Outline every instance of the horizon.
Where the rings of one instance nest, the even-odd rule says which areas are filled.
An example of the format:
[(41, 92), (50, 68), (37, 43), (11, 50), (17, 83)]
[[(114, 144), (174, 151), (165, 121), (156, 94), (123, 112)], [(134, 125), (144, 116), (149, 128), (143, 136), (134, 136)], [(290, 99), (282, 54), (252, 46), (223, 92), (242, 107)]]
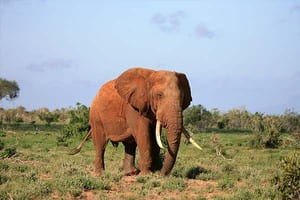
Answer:
[(236, 108), (244, 107), (251, 113), (260, 112), (268, 114), (283, 114), (288, 108), (300, 113), (300, 56), (300, 1), (286, 1), (282, 0), (270, 1), (228, 1), (224, 2), (212, 1), (207, 2), (181, 1), (150, 1), (141, 2), (131, 1), (94, 2), (50, 1), (46, 0), (34, 1), (28, 0), (0, 1), (0, 77), (18, 82), (20, 89), (19, 97), (12, 101), (0, 100), (0, 107), (11, 108), (22, 106), (29, 110), (46, 107), (50, 110), (73, 107), (79, 102), (89, 107), (94, 97), (103, 83), (115, 78), (128, 68), (138, 66), (158, 70), (163, 69), (185, 73), (190, 82), (193, 100), (192, 105), (200, 104), (209, 110), (217, 108), (223, 112)]

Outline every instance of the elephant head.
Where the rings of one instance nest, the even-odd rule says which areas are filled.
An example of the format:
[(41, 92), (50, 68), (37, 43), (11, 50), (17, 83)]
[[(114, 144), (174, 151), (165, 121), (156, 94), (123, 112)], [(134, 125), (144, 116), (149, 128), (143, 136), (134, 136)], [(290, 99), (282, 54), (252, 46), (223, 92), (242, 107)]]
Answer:
[(185, 74), (175, 72), (160, 70), (162, 71), (157, 71), (140, 68), (132, 68), (120, 75), (116, 80), (116, 88), (121, 97), (123, 97), (134, 109), (139, 111), (142, 115), (151, 112), (156, 116), (156, 134), (157, 144), (163, 149), (160, 139), (160, 134), (161, 124), (167, 131), (168, 150), (166, 153), (165, 160), (161, 172), (164, 175), (168, 174), (174, 166), (180, 142), (181, 134), (182, 133), (193, 143), (194, 143), (189, 134), (183, 127), (183, 110), (187, 108), (192, 100), (190, 86)]

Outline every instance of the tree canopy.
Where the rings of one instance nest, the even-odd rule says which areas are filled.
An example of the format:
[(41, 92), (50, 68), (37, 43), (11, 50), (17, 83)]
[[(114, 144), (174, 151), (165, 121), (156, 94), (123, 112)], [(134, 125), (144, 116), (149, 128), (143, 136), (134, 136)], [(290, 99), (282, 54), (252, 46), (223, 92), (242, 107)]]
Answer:
[(11, 99), (13, 99), (17, 97), (18, 95), (20, 90), (18, 85), (16, 81), (9, 81), (5, 79), (1, 78), (0, 79), (0, 100), (4, 98)]

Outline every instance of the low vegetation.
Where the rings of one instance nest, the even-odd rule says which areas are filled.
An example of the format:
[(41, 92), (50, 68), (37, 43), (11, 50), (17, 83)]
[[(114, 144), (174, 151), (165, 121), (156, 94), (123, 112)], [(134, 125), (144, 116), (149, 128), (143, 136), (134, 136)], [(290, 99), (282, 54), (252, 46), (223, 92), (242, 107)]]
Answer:
[(275, 175), (274, 181), (278, 188), (281, 193), (281, 197), (284, 199), (300, 199), (300, 152), (293, 152), (288, 155), (281, 160), (280, 166), (282, 170), (281, 173), (276, 176)]
[[(68, 155), (70, 148), (75, 146), (80, 142), (80, 137), (69, 137), (67, 146), (57, 144), (57, 138), (62, 132), (54, 130), (38, 132), (22, 130), (16, 131), (4, 131), (0, 138), (3, 144), (0, 162), (0, 199), (20, 199), (83, 198), (109, 199), (113, 198), (120, 199), (219, 199), (278, 199), (282, 197), (293, 197), (299, 194), (299, 187), (298, 182), (292, 182), (292, 187), (289, 187), (292, 180), (299, 180), (299, 147), (292, 146), (288, 147), (279, 146), (277, 149), (253, 148), (248, 145), (253, 133), (233, 132), (224, 133), (220, 132), (195, 134), (194, 138), (200, 143), (204, 150), (200, 151), (196, 150), (190, 145), (182, 142), (176, 164), (170, 176), (162, 177), (156, 173), (149, 176), (124, 177), (122, 171), (122, 164), (124, 149), (122, 145), (116, 148), (109, 143), (105, 156), (107, 170), (102, 177), (94, 177), (93, 172), (93, 159), (94, 151), (92, 141), (87, 141), (81, 153), (74, 156)], [(216, 146), (222, 153), (223, 157), (216, 154)], [(281, 163), (285, 163), (282, 168), (276, 167)], [(298, 152), (295, 156), (293, 152)]]
[[(184, 114), (184, 125), (194, 133), (193, 138), (202, 146), (203, 151), (196, 150), (182, 138), (180, 149), (174, 169), (169, 177), (162, 177), (157, 173), (147, 176), (135, 176), (129, 177), (123, 176), (122, 168), (124, 151), (123, 144), (115, 148), (109, 143), (105, 153), (106, 171), (102, 177), (97, 177), (93, 174), (94, 164), (94, 150), (92, 142), (88, 140), (79, 154), (72, 156), (68, 154), (70, 149), (78, 144), (88, 129), (88, 116), (89, 108), (79, 103), (73, 108), (55, 110), (41, 109), (34, 111), (27, 111), (22, 106), (15, 109), (0, 109), (1, 122), (0, 127), (0, 199), (124, 199), (269, 199), (299, 199), (300, 159), (300, 147), (299, 114), (289, 111), (279, 116), (256, 113), (252, 114), (245, 110), (239, 109), (222, 113), (216, 109), (209, 111), (200, 105), (189, 108)], [(49, 123), (38, 116), (49, 113), (58, 115), (58, 119)], [(165, 141), (164, 132), (161, 138)]]

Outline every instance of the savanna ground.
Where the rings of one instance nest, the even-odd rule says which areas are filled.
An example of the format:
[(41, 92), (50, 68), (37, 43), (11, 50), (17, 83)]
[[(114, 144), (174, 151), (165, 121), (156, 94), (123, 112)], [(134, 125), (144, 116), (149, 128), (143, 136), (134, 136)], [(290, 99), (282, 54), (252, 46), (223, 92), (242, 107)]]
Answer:
[(0, 165), (0, 199), (280, 199), (279, 194), (272, 180), (279, 171), (278, 165), (280, 158), (294, 151), (299, 151), (299, 148), (287, 147), (282, 146), (276, 149), (256, 149), (249, 147), (249, 141), (253, 137), (252, 133), (233, 131), (221, 132), (217, 130), (210, 133), (200, 133), (193, 136), (196, 141), (202, 146), (203, 151), (199, 151), (190, 144), (185, 144), (183, 137), (175, 166), (170, 175), (166, 177), (162, 177), (157, 173), (147, 176), (123, 176), (122, 169), (124, 150), (122, 143), (116, 148), (109, 143), (105, 154), (106, 170), (102, 177), (93, 176), (94, 151), (92, 141), (88, 140), (79, 154), (73, 156), (68, 154), (71, 148), (77, 146), (82, 139), (78, 137), (72, 138), (66, 141), (60, 141), (56, 138), (61, 135), (59, 126), (43, 127), (37, 131), (29, 128), (17, 129), (5, 129), (0, 131), (0, 138), (2, 142)]

